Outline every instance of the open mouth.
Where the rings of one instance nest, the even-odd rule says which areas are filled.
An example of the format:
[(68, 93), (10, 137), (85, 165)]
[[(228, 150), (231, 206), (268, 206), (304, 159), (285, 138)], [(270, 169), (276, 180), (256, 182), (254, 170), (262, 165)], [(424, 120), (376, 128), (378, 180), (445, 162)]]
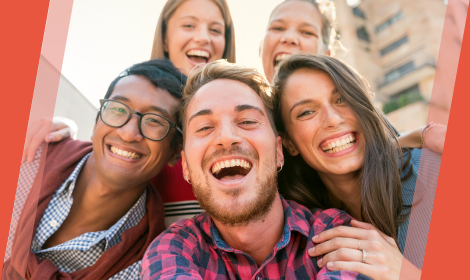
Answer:
[(189, 50), (186, 54), (188, 58), (196, 64), (207, 63), (208, 63), (210, 57), (210, 53), (206, 51), (202, 50)]
[(142, 154), (137, 153), (129, 151), (126, 151), (113, 146), (108, 145), (109, 148), (112, 153), (118, 156), (130, 159), (138, 159), (142, 157)]
[(337, 138), (331, 139), (326, 141), (320, 145), (321, 149), (326, 153), (337, 153), (342, 151), (353, 146), (356, 142), (356, 138), (355, 133), (349, 133), (347, 134)]
[(250, 171), (252, 167), (252, 164), (246, 160), (242, 159), (232, 159), (228, 160), (222, 160), (217, 162), (212, 166), (211, 170), (212, 174), (217, 180), (224, 181), (232, 181), (241, 179), (245, 177)]
[(282, 53), (277, 55), (276, 55), (274, 59), (274, 67), (275, 67), (283, 60), (291, 55), (292, 54), (286, 53)]

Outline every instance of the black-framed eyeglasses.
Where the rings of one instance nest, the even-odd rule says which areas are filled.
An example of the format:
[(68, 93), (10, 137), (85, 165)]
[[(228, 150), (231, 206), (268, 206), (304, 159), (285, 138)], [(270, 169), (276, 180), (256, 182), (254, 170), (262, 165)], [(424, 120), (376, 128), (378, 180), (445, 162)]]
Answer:
[(176, 124), (164, 117), (160, 115), (152, 113), (147, 113), (143, 114), (139, 112), (132, 110), (125, 104), (116, 100), (104, 99), (100, 99), (100, 117), (103, 122), (109, 126), (118, 128), (123, 126), (128, 123), (132, 116), (132, 114), (137, 114), (140, 118), (138, 125), (139, 130), (142, 135), (149, 140), (158, 141), (164, 139), (172, 128), (175, 128), (178, 132), (182, 133), (181, 129)]

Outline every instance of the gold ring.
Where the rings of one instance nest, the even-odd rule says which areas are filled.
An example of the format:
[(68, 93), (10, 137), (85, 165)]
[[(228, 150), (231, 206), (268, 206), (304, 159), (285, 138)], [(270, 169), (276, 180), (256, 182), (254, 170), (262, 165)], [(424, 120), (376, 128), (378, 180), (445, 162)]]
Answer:
[(363, 249), (362, 248), (363, 256), (362, 263), (365, 263), (367, 255), (366, 251)]

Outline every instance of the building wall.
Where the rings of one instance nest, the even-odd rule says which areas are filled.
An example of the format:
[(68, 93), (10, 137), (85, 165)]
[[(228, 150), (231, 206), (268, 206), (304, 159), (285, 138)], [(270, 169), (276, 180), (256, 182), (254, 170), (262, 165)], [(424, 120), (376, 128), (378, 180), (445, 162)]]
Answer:
[[(377, 105), (380, 107), (392, 100), (396, 100), (410, 88), (415, 92), (419, 92), (423, 101), (417, 101), (420, 105), (406, 106), (391, 112), (390, 118), (393, 124), (402, 131), (408, 131), (418, 126), (425, 125), (428, 106), (431, 97), (445, 15), (447, 7), (443, 0), (362, 0), (357, 7), (350, 7), (346, 4), (346, 0), (336, 0), (337, 12), (337, 25), (342, 43), (347, 51), (339, 51), (337, 57), (349, 63), (369, 81), (371, 91), (375, 93)], [(390, 47), (390, 51), (384, 54), (383, 50), (394, 43), (399, 47), (394, 48)], [(400, 119), (417, 119), (412, 122), (401, 122)], [(376, 29), (381, 26), (380, 30)]]
[(77, 139), (85, 141), (90, 141), (98, 110), (63, 76), (61, 74), (55, 108), (54, 112), (54, 116), (58, 116), (67, 118), (72, 120), (78, 125)]

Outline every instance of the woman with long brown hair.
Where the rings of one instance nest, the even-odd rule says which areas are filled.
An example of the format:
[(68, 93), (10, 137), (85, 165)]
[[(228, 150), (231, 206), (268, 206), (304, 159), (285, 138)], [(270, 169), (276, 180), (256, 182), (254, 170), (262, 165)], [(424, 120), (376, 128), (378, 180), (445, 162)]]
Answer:
[[(310, 208), (340, 208), (356, 218), (352, 228), (346, 228), (314, 238), (314, 243), (323, 243), (316, 246), (311, 256), (326, 254), (317, 264), (322, 267), (329, 263), (328, 268), (336, 271), (341, 264), (341, 270), (352, 270), (376, 279), (398, 279), (404, 259), (399, 248), (403, 251), (419, 161), (420, 150), (400, 149), (395, 133), (380, 111), (375, 108), (366, 82), (356, 71), (337, 59), (323, 55), (295, 54), (282, 61), (274, 82), (273, 98), (275, 123), (282, 137), (285, 150), (285, 166), (279, 176), (280, 193), (285, 197)], [(412, 272), (419, 276), (420, 270), (413, 266)]]

